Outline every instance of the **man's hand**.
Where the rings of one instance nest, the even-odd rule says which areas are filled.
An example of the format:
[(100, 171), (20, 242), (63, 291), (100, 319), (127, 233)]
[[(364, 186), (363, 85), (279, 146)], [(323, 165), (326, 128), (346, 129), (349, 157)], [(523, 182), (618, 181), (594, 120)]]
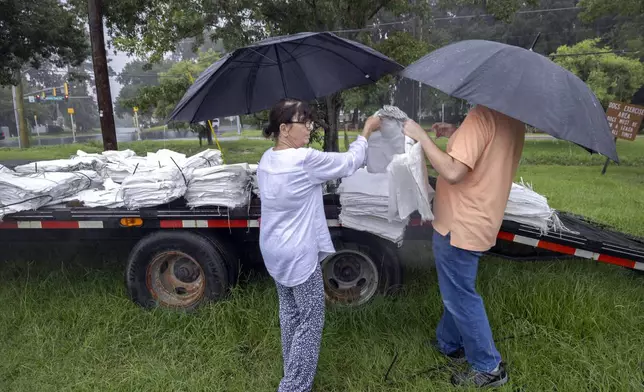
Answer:
[(426, 131), (418, 124), (410, 119), (405, 122), (403, 132), (404, 130), (405, 135), (418, 142), (422, 142), (424, 139), (429, 137)]
[(370, 116), (365, 122), (362, 135), (366, 138), (369, 138), (370, 134), (380, 129), (381, 124), (380, 117), (376, 115), (372, 116)]
[(455, 125), (447, 123), (436, 123), (432, 125), (432, 131), (434, 131), (436, 135), (436, 138), (445, 137), (450, 138), (452, 135), (457, 129)]

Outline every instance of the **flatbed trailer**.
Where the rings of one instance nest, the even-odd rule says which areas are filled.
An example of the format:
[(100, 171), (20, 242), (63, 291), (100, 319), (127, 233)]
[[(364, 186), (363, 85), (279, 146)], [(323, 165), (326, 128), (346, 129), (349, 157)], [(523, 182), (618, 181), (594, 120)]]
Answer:
[[(260, 200), (254, 197), (247, 207), (231, 209), (222, 207), (189, 209), (182, 199), (160, 207), (135, 210), (75, 207), (47, 208), (8, 215), (0, 224), (0, 241), (53, 241), (61, 246), (65, 241), (88, 239), (105, 241), (127, 238), (133, 245), (129, 253), (125, 275), (128, 294), (134, 302), (146, 308), (157, 307), (193, 309), (205, 302), (223, 299), (237, 282), (242, 264), (249, 265), (254, 261), (261, 266), (261, 256), (258, 248), (259, 228), (261, 224)], [(403, 284), (403, 271), (398, 255), (396, 244), (371, 234), (342, 227), (338, 220), (341, 208), (338, 195), (328, 194), (323, 197), (327, 221), (337, 252), (322, 262), (326, 296), (330, 302), (347, 306), (357, 306), (367, 303), (376, 295), (396, 292)], [(496, 245), (487, 253), (512, 259), (539, 259), (553, 257), (580, 257), (644, 272), (644, 240), (613, 231), (594, 222), (566, 213), (560, 213), (561, 222), (573, 232), (542, 232), (537, 228), (504, 220)], [(416, 215), (410, 221), (405, 238), (431, 241), (431, 222), (423, 222)]]

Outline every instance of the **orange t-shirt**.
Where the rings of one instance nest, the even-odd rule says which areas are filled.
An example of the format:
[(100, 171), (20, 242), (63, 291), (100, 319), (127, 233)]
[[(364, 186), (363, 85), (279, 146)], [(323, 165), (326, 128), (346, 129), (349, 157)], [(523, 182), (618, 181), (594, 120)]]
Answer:
[(514, 177), (517, 171), (525, 139), (525, 125), (520, 121), (483, 106), (476, 106), (469, 113), (462, 124), (450, 138), (446, 151), (450, 156), (468, 166), (470, 170), (460, 182), (452, 185), (438, 176), (434, 204), (434, 229), (442, 235), (451, 234), (451, 245), (462, 249), (485, 252), (495, 245), (497, 236), (503, 220), (504, 213)]

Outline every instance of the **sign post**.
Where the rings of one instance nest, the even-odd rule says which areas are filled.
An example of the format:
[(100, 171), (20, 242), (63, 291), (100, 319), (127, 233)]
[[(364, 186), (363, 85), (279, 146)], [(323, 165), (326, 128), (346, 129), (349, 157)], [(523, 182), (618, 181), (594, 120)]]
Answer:
[(139, 141), (141, 140), (140, 127), (138, 119), (138, 113), (139, 109), (136, 105), (135, 107), (133, 107), (134, 116), (135, 126), (137, 130), (137, 137)]
[(71, 124), (73, 139), (73, 143), (76, 143), (75, 133), (74, 114), (74, 108), (68, 108), (67, 111), (70, 116)]
[[(644, 119), (644, 107), (620, 102), (611, 101), (606, 113), (610, 128), (615, 140), (622, 139), (630, 141), (634, 141), (636, 137), (643, 119)], [(602, 171), (602, 176), (606, 171), (610, 160), (607, 158)]]

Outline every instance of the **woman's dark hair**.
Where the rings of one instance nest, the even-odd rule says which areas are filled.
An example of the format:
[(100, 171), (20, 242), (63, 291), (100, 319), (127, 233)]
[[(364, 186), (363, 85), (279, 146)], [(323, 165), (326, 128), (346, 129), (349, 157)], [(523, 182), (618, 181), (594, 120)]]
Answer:
[(275, 140), (279, 136), (281, 124), (288, 124), (294, 121), (301, 121), (299, 122), (313, 120), (313, 117), (311, 109), (308, 103), (293, 99), (284, 99), (279, 102), (271, 109), (269, 117), (269, 124), (263, 131), (263, 135), (267, 138), (273, 137)]

